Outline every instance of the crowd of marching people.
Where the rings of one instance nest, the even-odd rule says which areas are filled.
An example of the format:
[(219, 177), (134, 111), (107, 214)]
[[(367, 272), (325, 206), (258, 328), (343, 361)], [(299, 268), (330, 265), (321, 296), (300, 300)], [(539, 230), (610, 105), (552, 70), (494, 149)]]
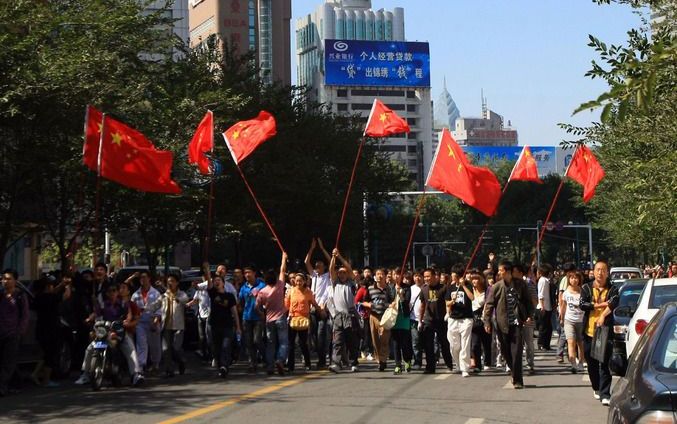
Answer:
[[(464, 270), (460, 264), (448, 270), (432, 268), (404, 271), (398, 268), (354, 269), (336, 248), (330, 254), (319, 239), (313, 240), (305, 260), (305, 269), (287, 270), (287, 254), (283, 252), (279, 269), (261, 272), (253, 267), (236, 268), (230, 272), (221, 264), (212, 273), (208, 264), (203, 265), (203, 282), (194, 283), (191, 297), (179, 287), (179, 277), (169, 274), (164, 282), (154, 282), (149, 271), (136, 272), (120, 284), (112, 283), (105, 264), (98, 264), (91, 272), (40, 279), (34, 286), (36, 294), (32, 307), (37, 311), (36, 336), (43, 350), (43, 358), (31, 376), (37, 386), (56, 386), (53, 377), (61, 343), (72, 343), (81, 374), (75, 383), (86, 384), (91, 377), (92, 325), (98, 320), (121, 322), (126, 334), (120, 346), (133, 385), (141, 385), (148, 374), (169, 377), (185, 373), (187, 361), (183, 349), (185, 308), (196, 308), (199, 339), (198, 354), (224, 379), (235, 363), (245, 364), (248, 373), (255, 375), (261, 366), (268, 375), (327, 369), (333, 373), (358, 371), (361, 364), (373, 362), (380, 372), (433, 374), (440, 368), (465, 377), (488, 371), (509, 372), (514, 389), (524, 388), (523, 374), (536, 373), (535, 350), (550, 351), (575, 374), (587, 370), (596, 398), (608, 405), (611, 381), (608, 362), (599, 362), (589, 355), (596, 326), (613, 326), (611, 313), (618, 303), (618, 289), (609, 283), (609, 266), (604, 260), (596, 262), (593, 269), (581, 272), (572, 263), (554, 271), (547, 263), (537, 267), (499, 261), (491, 253), (486, 268)], [(16, 363), (19, 337), (25, 329), (28, 315), (28, 301), (16, 287), (16, 272), (7, 269), (2, 276), (2, 296), (0, 303), (0, 394), (5, 395)]]

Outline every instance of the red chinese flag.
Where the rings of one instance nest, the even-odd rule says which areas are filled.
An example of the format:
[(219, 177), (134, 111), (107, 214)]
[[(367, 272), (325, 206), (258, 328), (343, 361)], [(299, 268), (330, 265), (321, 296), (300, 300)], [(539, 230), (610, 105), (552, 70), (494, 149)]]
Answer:
[(544, 182), (539, 178), (537, 165), (529, 147), (530, 146), (525, 146), (522, 151), (512, 171), (508, 181), (514, 180), (531, 181), (541, 184)]
[(501, 187), (495, 175), (488, 169), (471, 165), (459, 145), (454, 140), (449, 131), (445, 128), (429, 173), (426, 185), (454, 196), (488, 216), (493, 216), (499, 203), (501, 195)]
[(209, 110), (200, 123), (189, 145), (188, 149), (189, 163), (197, 165), (201, 173), (206, 175), (210, 174), (210, 160), (205, 154), (213, 149), (213, 113)]
[(596, 187), (606, 174), (590, 149), (584, 145), (580, 145), (575, 152), (566, 174), (570, 178), (574, 180), (583, 186), (583, 199), (587, 204), (594, 195)]
[(403, 133), (409, 133), (410, 129), (408, 123), (380, 101), (375, 98), (364, 132), (364, 136), (377, 137), (386, 137), (394, 134)]
[(120, 122), (109, 117), (104, 118), (101, 112), (90, 106), (88, 107), (85, 128), (85, 142), (83, 152), (83, 159), (86, 166), (95, 171), (99, 171), (101, 176), (131, 188), (146, 192), (154, 192), (176, 194), (180, 193), (181, 189), (171, 178), (173, 156), (172, 152), (156, 150), (153, 145), (143, 134)]
[(257, 147), (268, 139), (276, 134), (276, 123), (274, 117), (269, 113), (265, 111), (261, 111), (257, 117), (250, 120), (238, 122), (223, 133), (224, 138), (227, 145), (236, 164), (238, 164), (254, 151)]

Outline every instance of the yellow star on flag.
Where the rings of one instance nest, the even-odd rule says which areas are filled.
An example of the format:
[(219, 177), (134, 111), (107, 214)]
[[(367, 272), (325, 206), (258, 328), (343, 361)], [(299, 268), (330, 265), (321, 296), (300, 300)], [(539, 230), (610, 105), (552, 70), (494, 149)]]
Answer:
[(237, 130), (233, 133), (233, 139), (235, 139), (239, 138), (240, 132), (241, 131)]
[(459, 172), (460, 173), (463, 167), (463, 165), (459, 163), (457, 168), (457, 172)]
[(103, 128), (103, 121), (102, 121), (97, 124), (97, 125), (98, 128), (97, 133), (101, 133), (101, 132)]
[(456, 159), (455, 155), (450, 144), (447, 144), (448, 150), (449, 148), (449, 153), (448, 155), (452, 157), (454, 157), (454, 159)]
[(584, 153), (583, 156), (584, 160), (587, 162), (589, 162), (589, 155), (588, 155)]
[(117, 133), (113, 133), (111, 137), (112, 137), (112, 144), (116, 144), (117, 146), (121, 147), (122, 136), (119, 133), (115, 132)]
[(388, 114), (386, 113), (381, 113), (379, 118), (381, 122), (386, 122), (384, 121), (388, 120)]

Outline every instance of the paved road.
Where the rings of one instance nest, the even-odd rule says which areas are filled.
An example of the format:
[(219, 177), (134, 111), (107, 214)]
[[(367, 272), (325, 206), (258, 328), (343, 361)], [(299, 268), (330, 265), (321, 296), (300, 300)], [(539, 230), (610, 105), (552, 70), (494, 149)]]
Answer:
[(195, 362), (185, 375), (167, 379), (149, 379), (142, 388), (106, 388), (98, 393), (68, 383), (57, 389), (26, 388), (21, 394), (0, 400), (0, 422), (37, 422), (72, 423), (83, 422), (114, 423), (211, 422), (246, 423), (250, 422), (347, 424), (356, 423), (450, 423), (469, 424), (492, 423), (604, 423), (607, 409), (594, 399), (586, 375), (571, 375), (564, 366), (556, 363), (551, 352), (537, 356), (538, 374), (525, 377), (526, 389), (519, 391), (513, 389), (506, 374), (495, 370), (466, 378), (444, 372), (436, 375), (424, 375), (418, 372), (396, 376), (389, 372), (379, 373), (374, 363), (365, 362), (358, 373), (344, 373), (336, 375), (325, 372), (300, 373), (284, 377), (250, 376), (237, 366), (226, 381), (216, 378), (212, 370)]

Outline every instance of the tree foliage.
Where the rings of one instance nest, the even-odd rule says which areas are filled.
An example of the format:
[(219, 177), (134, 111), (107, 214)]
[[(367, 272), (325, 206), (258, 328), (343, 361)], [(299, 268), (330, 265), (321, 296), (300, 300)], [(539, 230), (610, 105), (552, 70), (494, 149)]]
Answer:
[[(677, 236), (674, 224), (677, 220), (677, 204), (675, 190), (677, 183), (677, 54), (676, 46), (677, 25), (677, 7), (674, 2), (663, 1), (621, 0), (633, 7), (651, 7), (652, 12), (661, 16), (662, 22), (654, 22), (651, 35), (647, 27), (628, 31), (628, 46), (609, 46), (592, 36), (591, 45), (608, 67), (602, 67), (595, 62), (587, 75), (593, 78), (603, 78), (609, 85), (609, 90), (601, 95), (597, 100), (581, 106), (577, 111), (585, 108), (603, 106), (601, 121), (585, 128), (562, 125), (569, 133), (578, 137), (577, 142), (596, 144), (600, 161), (607, 174), (597, 190), (597, 194), (586, 211), (605, 232), (613, 246), (643, 252), (662, 253), (664, 258), (674, 252)], [(598, 0), (604, 5), (611, 0)]]
[[(56, 2), (17, 1), (0, 5), (0, 135), (5, 141), (0, 148), (0, 258), (12, 241), (26, 229), (48, 232), (52, 252), (57, 251), (63, 267), (70, 251), (102, 240), (95, 232), (105, 227), (128, 245), (139, 245), (151, 267), (178, 241), (202, 243), (206, 232), (209, 180), (187, 164), (186, 146), (203, 114), (210, 108), (215, 114), (215, 148), (213, 157), (221, 162), (222, 174), (215, 176), (212, 260), (255, 261), (260, 265), (278, 262), (278, 254), (219, 134), (238, 120), (249, 119), (265, 108), (278, 119), (278, 135), (264, 144), (241, 167), (291, 255), (302, 256), (311, 237), (318, 234), (328, 241), (334, 237), (360, 134), (359, 122), (351, 117), (334, 116), (322, 105), (300, 103), (301, 89), (274, 84), (266, 87), (259, 78), (251, 56), (236, 57), (221, 40), (211, 39), (192, 51), (172, 36), (164, 10), (144, 11), (151, 2), (132, 0), (84, 0)], [(81, 157), (84, 110), (89, 103), (144, 133), (159, 148), (174, 152), (173, 176), (183, 188), (183, 194), (174, 196), (138, 192), (104, 180), (100, 182), (101, 214), (96, 214), (96, 176), (82, 165)], [(347, 252), (361, 248), (361, 193), (380, 193), (409, 187), (406, 172), (379, 152), (373, 139), (365, 147), (358, 171), (342, 244)], [(195, 264), (201, 260), (199, 253), (192, 258)], [(377, 201), (382, 195), (368, 194)]]

